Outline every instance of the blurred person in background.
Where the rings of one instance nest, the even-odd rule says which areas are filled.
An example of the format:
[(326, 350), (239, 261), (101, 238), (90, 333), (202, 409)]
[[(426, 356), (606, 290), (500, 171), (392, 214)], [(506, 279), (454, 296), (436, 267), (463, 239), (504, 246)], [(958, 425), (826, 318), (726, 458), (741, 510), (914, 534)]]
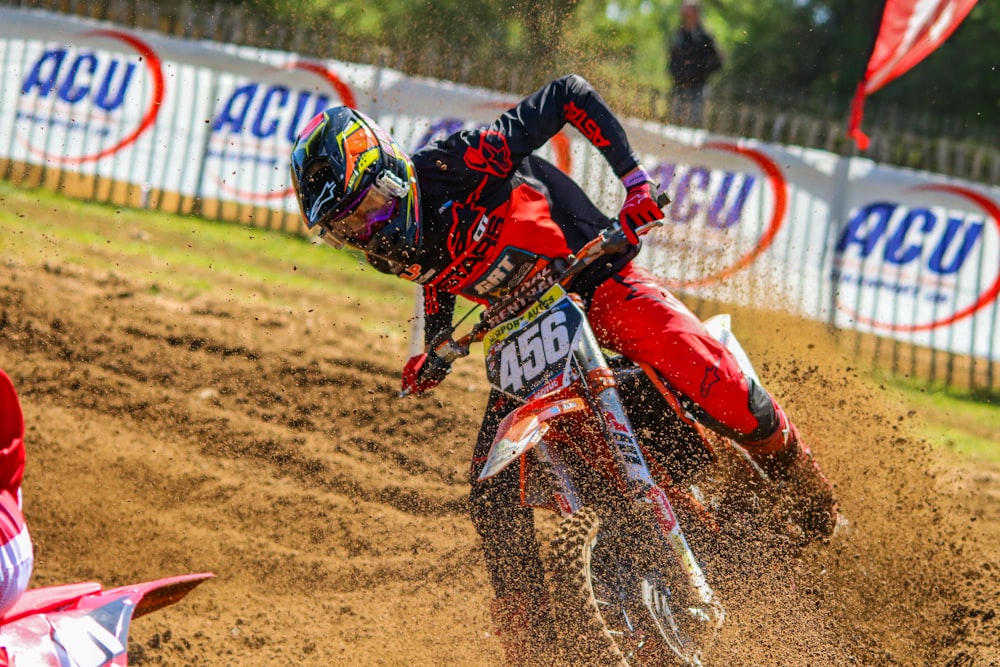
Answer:
[[(335, 248), (350, 246), (362, 251), (373, 268), (423, 285), (426, 352), (414, 356), (405, 364), (401, 386), (414, 395), (439, 385), (451, 367), (429, 353), (431, 343), (451, 334), (457, 295), (487, 306), (527, 280), (543, 276), (607, 227), (620, 225), (630, 243), (628, 249), (579, 273), (569, 288), (584, 299), (593, 329), (602, 344), (634, 360), (649, 363), (690, 400), (703, 423), (739, 441), (766, 470), (790, 485), (818, 532), (829, 534), (837, 517), (833, 491), (789, 419), (765, 389), (743, 373), (732, 353), (709, 333), (695, 315), (632, 260), (639, 249), (638, 226), (665, 217), (656, 202), (650, 177), (632, 148), (621, 123), (586, 79), (572, 74), (549, 83), (510, 109), (487, 127), (458, 131), (407, 156), (393, 138), (362, 112), (344, 106), (331, 108), (314, 117), (299, 134), (291, 155), (292, 179), (306, 226)], [(470, 465), (470, 515), (479, 534), (495, 597), (490, 609), (509, 666), (546, 664), (556, 637), (531, 510), (519, 503), (519, 469), (513, 465), (484, 483), (476, 483), (500, 423), (517, 403), (495, 389), (491, 392)], [(604, 158), (626, 191), (618, 217), (605, 216), (571, 177), (533, 153), (569, 124), (576, 128)]]
[(700, 8), (697, 0), (684, 0), (680, 10), (680, 25), (669, 40), (669, 72), (673, 82), (671, 94), (670, 119), (673, 124), (685, 126), (702, 126), (705, 88), (710, 76), (722, 67), (721, 58), (712, 37), (705, 29), (701, 21)]
[(10, 609), (27, 588), (33, 569), (33, 551), (31, 541), (22, 511), (21, 485), (26, 459), (24, 441), (25, 425), (18, 395), (10, 378), (4, 371), (0, 370), (0, 615)]

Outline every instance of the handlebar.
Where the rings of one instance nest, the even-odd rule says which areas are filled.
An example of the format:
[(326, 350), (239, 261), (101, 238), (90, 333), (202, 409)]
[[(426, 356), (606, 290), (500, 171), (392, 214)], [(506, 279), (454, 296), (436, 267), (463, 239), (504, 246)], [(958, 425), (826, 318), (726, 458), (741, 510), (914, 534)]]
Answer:
[[(425, 373), (432, 373), (427, 379), (443, 379), (450, 371), (451, 363), (458, 359), (469, 355), (472, 344), (482, 339), (488, 331), (484, 319), (480, 319), (468, 333), (456, 339), (451, 339), (455, 329), (445, 329), (432, 340), (429, 346)], [(617, 220), (574, 254), (569, 256), (566, 268), (554, 278), (550, 286), (557, 283), (565, 285), (574, 277), (591, 265), (602, 256), (623, 250), (630, 244)], [(634, 232), (641, 237), (651, 230), (664, 224), (662, 219), (639, 225)], [(672, 201), (665, 192), (659, 191), (656, 197), (657, 206), (662, 209)], [(402, 390), (400, 397), (408, 395), (408, 391)], [(497, 305), (507, 304), (506, 300)]]

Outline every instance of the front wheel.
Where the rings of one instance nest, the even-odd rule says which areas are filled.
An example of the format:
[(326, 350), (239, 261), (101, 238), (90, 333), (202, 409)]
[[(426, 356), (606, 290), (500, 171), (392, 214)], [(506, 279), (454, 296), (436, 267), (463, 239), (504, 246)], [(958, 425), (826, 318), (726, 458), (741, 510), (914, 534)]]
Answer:
[(591, 508), (585, 508), (564, 520), (553, 542), (552, 565), (554, 601), (565, 655), (575, 664), (616, 665), (627, 667), (651, 665), (700, 665), (702, 652), (713, 639), (724, 616), (721, 607), (684, 603), (691, 598), (674, 556), (643, 529), (635, 530), (636, 522), (623, 522), (621, 527), (606, 526)]

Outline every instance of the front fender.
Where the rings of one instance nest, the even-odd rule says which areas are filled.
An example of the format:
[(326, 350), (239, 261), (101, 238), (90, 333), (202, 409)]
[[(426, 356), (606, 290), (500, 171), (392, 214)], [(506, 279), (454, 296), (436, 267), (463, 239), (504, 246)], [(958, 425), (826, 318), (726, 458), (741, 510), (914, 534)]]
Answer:
[(578, 397), (558, 399), (550, 395), (528, 402), (509, 413), (500, 424), (478, 481), (483, 481), (494, 476), (537, 444), (548, 430), (549, 426), (546, 422), (558, 416), (584, 409), (588, 406), (583, 399)]

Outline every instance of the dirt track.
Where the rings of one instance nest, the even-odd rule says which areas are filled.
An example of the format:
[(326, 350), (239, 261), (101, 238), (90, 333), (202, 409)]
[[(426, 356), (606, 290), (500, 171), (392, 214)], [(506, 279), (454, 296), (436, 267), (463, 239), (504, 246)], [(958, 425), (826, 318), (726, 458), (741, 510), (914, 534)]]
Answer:
[[(44, 269), (13, 261), (0, 270), (0, 362), (22, 394), (29, 431), (25, 502), (36, 551), (35, 586), (90, 579), (112, 586), (196, 570), (219, 575), (173, 607), (136, 621), (132, 629), (134, 664), (207, 665), (499, 665), (499, 644), (490, 633), (487, 580), (465, 507), (467, 458), (486, 392), (479, 368), (469, 359), (430, 398), (398, 400), (395, 396), (405, 345), (401, 336), (380, 336), (360, 327), (351, 309), (278, 308), (219, 292), (184, 302), (155, 294), (148, 285), (84, 271), (56, 261)], [(860, 380), (817, 327), (744, 316), (751, 356), (811, 442), (837, 488), (853, 530), (754, 580), (730, 582), (729, 621), (710, 662), (716, 665), (1000, 665), (1000, 470), (946, 468), (907, 434), (911, 416)]]

